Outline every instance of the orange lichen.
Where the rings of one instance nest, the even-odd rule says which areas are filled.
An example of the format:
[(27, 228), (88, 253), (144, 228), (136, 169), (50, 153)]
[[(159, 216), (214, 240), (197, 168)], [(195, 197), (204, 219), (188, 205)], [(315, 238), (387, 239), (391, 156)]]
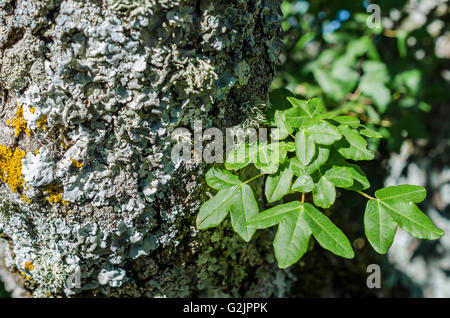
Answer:
[(39, 127), (43, 130), (47, 130), (46, 129), (45, 125), (47, 124), (47, 117), (48, 116), (44, 115), (42, 116), (38, 119), (36, 123), (38, 127)]
[(25, 262), (25, 266), (24, 266), (27, 270), (32, 271), (34, 269), (34, 265), (30, 262)]
[(25, 181), (22, 172), (22, 160), (25, 156), (25, 151), (18, 150), (17, 146), (14, 150), (3, 145), (0, 145), (0, 180), (3, 182), (7, 182), (13, 192), (17, 192), (17, 189), (22, 188)]
[(84, 165), (82, 163), (72, 158), (70, 159), (72, 162), (72, 166), (79, 168), (80, 168)]
[(63, 189), (55, 185), (51, 184), (46, 187), (45, 191), (48, 196), (46, 199), (50, 202), (53, 203), (59, 203), (59, 202), (66, 205), (70, 203), (69, 202), (62, 199), (62, 197)]
[(17, 109), (15, 115), (15, 117), (10, 119), (11, 120), (7, 120), (7, 125), (8, 125), (15, 128), (15, 136), (19, 136), (22, 131), (25, 131), (29, 136), (31, 131), (28, 127), (27, 123), (24, 117), (24, 114), (22, 106), (17, 103), (16, 102)]

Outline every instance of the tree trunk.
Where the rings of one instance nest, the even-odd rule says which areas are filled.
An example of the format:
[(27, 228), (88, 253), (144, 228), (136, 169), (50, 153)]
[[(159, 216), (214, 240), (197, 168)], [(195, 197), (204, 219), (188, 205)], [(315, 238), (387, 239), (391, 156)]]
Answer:
[(226, 224), (215, 230), (197, 232), (194, 220), (199, 207), (207, 197), (203, 176), (208, 165), (191, 162), (175, 168), (170, 158), (172, 146), (171, 133), (178, 127), (192, 128), (195, 120), (201, 120), (204, 128), (215, 126), (221, 129), (249, 123), (260, 115), (265, 104), (280, 46), (279, 36), (281, 15), (278, 0), (127, 0), (67, 1), (3, 0), (0, 4), (0, 164), (1, 175), (0, 232), (11, 244), (0, 244), (10, 255), (4, 265), (22, 279), (23, 287), (34, 297), (82, 295), (195, 297), (200, 296), (282, 296), (289, 290), (292, 279), (288, 271), (277, 270), (273, 257), (270, 233), (262, 231), (247, 245)]

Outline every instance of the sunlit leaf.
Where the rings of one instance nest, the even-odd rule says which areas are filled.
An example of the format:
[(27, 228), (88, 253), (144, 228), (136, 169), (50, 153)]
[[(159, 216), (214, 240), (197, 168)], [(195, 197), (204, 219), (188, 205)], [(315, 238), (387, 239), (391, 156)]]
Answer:
[(241, 169), (251, 163), (255, 161), (257, 153), (257, 144), (248, 145), (246, 144), (242, 144), (236, 149), (232, 151), (227, 154), (225, 164), (225, 168), (229, 170), (237, 170)]
[(333, 183), (324, 176), (322, 176), (317, 184), (316, 183), (312, 192), (313, 194), (313, 200), (315, 205), (324, 208), (328, 208), (335, 202), (336, 194), (335, 185), (334, 187)]
[(304, 217), (316, 240), (321, 246), (337, 255), (347, 258), (354, 258), (354, 252), (348, 239), (342, 231), (333, 224), (330, 219), (310, 204), (306, 203), (304, 205), (305, 216)]
[(365, 213), (365, 227), (366, 235), (374, 249), (381, 253), (385, 253), (392, 243), (395, 232), (394, 228), (398, 225), (414, 237), (420, 239), (437, 239), (445, 233), (436, 227), (433, 223), (415, 204), (423, 201), (426, 196), (426, 191), (423, 187), (411, 185), (401, 185), (384, 188), (375, 192), (375, 199), (370, 200), (367, 205)]
[(270, 202), (274, 202), (279, 200), (290, 191), (293, 174), (292, 170), (286, 166), (281, 169), (275, 174), (268, 176), (265, 183), (265, 195), (269, 203)]
[(304, 217), (305, 217), (304, 206), (301, 206), (297, 213), (292, 213), (285, 218), (280, 220), (275, 238), (273, 243), (276, 259), (280, 268), (286, 268), (296, 263), (307, 251), (309, 240), (312, 233), (307, 224)]
[(334, 166), (328, 170), (326, 171), (324, 176), (332, 183), (337, 187), (347, 188), (353, 185), (353, 178), (352, 173), (350, 169), (346, 167), (342, 167)]
[(345, 125), (342, 125), (338, 127), (339, 130), (345, 138), (344, 138), (336, 143), (335, 146), (338, 152), (344, 157), (348, 159), (357, 160), (372, 160), (374, 157), (374, 153), (367, 148), (367, 143), (365, 139), (360, 136), (358, 132)]
[(383, 138), (383, 135), (382, 135), (378, 132), (367, 127), (364, 127), (361, 131), (360, 129), (360, 134), (361, 134), (369, 138)]
[(307, 193), (312, 191), (314, 187), (314, 183), (313, 180), (309, 174), (304, 173), (304, 174), (299, 176), (295, 181), (292, 186), (292, 190), (304, 193)]
[(253, 191), (250, 186), (246, 184), (242, 184), (236, 191), (231, 201), (230, 207), (231, 223), (234, 231), (240, 235), (242, 239), (248, 242), (256, 231), (256, 229), (247, 225), (249, 219), (258, 214), (259, 210), (257, 202), (254, 196)]
[(291, 202), (275, 206), (258, 214), (254, 217), (249, 220), (248, 225), (254, 227), (258, 229), (262, 229), (264, 228), (271, 227), (279, 223), (281, 219), (289, 215), (290, 214), (298, 212), (302, 206), (301, 202), (297, 201), (293, 201)]
[(364, 216), (364, 222), (365, 232), (368, 239), (373, 248), (380, 254), (385, 254), (389, 248), (392, 244), (397, 228), (397, 224), (390, 216), (381, 205), (380, 201), (368, 200)]
[(207, 229), (219, 225), (227, 215), (234, 195), (241, 189), (237, 186), (232, 187), (221, 190), (212, 198), (204, 203), (200, 209), (196, 222), (199, 229)]
[(352, 128), (358, 128), (360, 124), (360, 120), (358, 118), (351, 116), (336, 116), (332, 118), (332, 120), (340, 124), (346, 125)]
[(336, 127), (327, 122), (321, 122), (306, 129), (307, 133), (314, 142), (318, 144), (329, 145), (333, 144), (336, 141), (342, 138), (342, 135)]
[(209, 169), (205, 176), (206, 181), (209, 186), (217, 190), (222, 190), (242, 183), (240, 179), (237, 176), (226, 170), (222, 170), (214, 168), (210, 168), (212, 169)]
[(296, 145), (296, 153), (297, 157), (303, 165), (307, 165), (310, 163), (316, 152), (316, 145), (311, 137), (303, 130), (298, 132), (297, 133), (295, 137)]

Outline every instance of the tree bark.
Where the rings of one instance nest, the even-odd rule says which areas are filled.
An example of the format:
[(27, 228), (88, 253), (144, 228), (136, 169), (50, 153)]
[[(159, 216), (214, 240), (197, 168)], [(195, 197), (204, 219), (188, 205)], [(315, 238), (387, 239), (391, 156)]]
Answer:
[(273, 257), (270, 233), (262, 231), (248, 245), (238, 238), (227, 223), (216, 230), (198, 232), (195, 228), (195, 217), (199, 207), (207, 198), (203, 175), (208, 165), (190, 162), (175, 169), (170, 159), (172, 145), (171, 134), (178, 127), (192, 128), (195, 120), (201, 120), (205, 128), (214, 126), (220, 128), (248, 124), (262, 112), (278, 58), (281, 14), (278, 0), (158, 0), (119, 0), (75, 1), (2, 0), (0, 4), (0, 162), (1, 177), (0, 232), (11, 242), (0, 247), (11, 246), (8, 268), (22, 278), (23, 287), (36, 297), (88, 295), (166, 297), (224, 296), (284, 296), (293, 282), (290, 272), (278, 270)]

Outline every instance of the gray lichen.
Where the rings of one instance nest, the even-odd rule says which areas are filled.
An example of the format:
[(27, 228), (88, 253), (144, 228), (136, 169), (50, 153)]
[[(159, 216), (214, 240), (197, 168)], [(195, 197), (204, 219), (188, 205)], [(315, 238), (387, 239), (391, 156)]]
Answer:
[[(16, 102), (23, 107), (23, 116), (31, 132), (29, 136), (23, 132), (15, 139), (13, 129), (5, 126), (0, 141), (7, 146), (26, 150), (26, 156), (22, 159), (23, 189), (13, 193), (6, 182), (1, 187), (0, 230), (13, 241), (14, 266), (28, 278), (26, 284), (36, 297), (101, 293), (111, 296), (280, 296), (288, 289), (293, 279), (287, 271), (278, 271), (270, 253), (269, 232), (263, 234), (248, 246), (224, 226), (219, 232), (197, 232), (194, 226), (195, 214), (205, 197), (201, 193), (205, 190), (202, 175), (207, 167), (200, 164), (184, 164), (176, 169), (170, 160), (171, 132), (178, 127), (192, 127), (194, 120), (202, 120), (204, 127), (215, 126), (221, 128), (242, 124), (265, 104), (280, 46), (279, 35), (281, 17), (277, 0), (196, 1), (130, 0), (78, 1), (0, 0), (0, 81), (2, 122), (14, 116)], [(79, 269), (82, 286), (69, 289), (66, 282)]]

